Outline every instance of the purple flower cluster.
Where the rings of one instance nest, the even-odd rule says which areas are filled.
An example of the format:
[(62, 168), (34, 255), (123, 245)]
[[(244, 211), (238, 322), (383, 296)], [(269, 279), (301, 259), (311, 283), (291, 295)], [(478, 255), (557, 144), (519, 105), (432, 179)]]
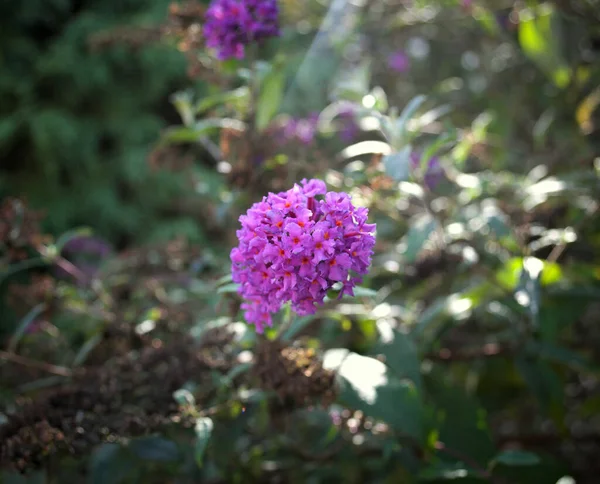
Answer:
[(420, 165), (421, 161), (421, 153), (417, 151), (413, 151), (410, 156), (411, 164), (411, 168), (413, 172), (419, 174), (426, 187), (432, 190), (444, 179), (444, 172), (438, 157), (433, 157), (428, 160), (426, 169), (423, 171)]
[(288, 118), (274, 125), (270, 133), (277, 142), (282, 145), (295, 142), (308, 146), (312, 144), (317, 133), (319, 113), (313, 113), (305, 118)]
[(246, 299), (242, 306), (247, 321), (254, 324), (259, 333), (272, 324), (271, 315), (279, 310), (284, 303), (290, 301), (295, 312), (301, 315), (311, 314), (316, 311), (316, 304), (322, 304), (327, 292), (336, 283), (341, 283), (341, 295), (346, 294), (353, 295), (353, 287), (362, 280), (359, 276), (367, 273), (375, 242), (375, 224), (367, 224), (368, 209), (354, 207), (348, 194), (344, 193), (328, 192), (324, 183), (319, 180), (302, 180), (301, 185), (296, 184), (292, 189), (277, 194), (271, 193), (253, 206), (240, 219), (242, 227), (237, 233), (240, 244), (231, 251), (233, 281), (240, 284), (239, 292)]
[(253, 42), (257, 42), (267, 38), (280, 35), (278, 20), (278, 6), (276, 0), (213, 0), (206, 13), (206, 19), (203, 31), (207, 47), (216, 49), (218, 59), (223, 60), (231, 58), (243, 59), (245, 52), (245, 46)]

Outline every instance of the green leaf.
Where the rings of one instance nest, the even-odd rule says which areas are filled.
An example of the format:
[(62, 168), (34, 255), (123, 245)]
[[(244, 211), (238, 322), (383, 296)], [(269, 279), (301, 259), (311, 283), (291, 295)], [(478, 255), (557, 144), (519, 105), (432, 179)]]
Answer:
[(541, 298), (541, 289), (540, 278), (544, 265), (542, 261), (533, 257), (528, 257), (523, 260), (523, 266), (520, 277), (520, 281), (515, 293), (515, 298), (518, 304), (526, 308), (530, 316), (533, 327), (536, 328), (539, 326), (539, 318)]
[(281, 338), (282, 341), (290, 341), (301, 331), (308, 325), (318, 317), (315, 315), (310, 315), (298, 318), (294, 318), (292, 323), (283, 334)]
[(394, 127), (393, 140), (392, 144), (396, 149), (400, 148), (407, 138), (407, 125), (409, 121), (426, 100), (426, 96), (418, 95), (411, 100), (405, 107), (396, 121)]
[(180, 453), (176, 444), (172, 441), (159, 436), (149, 436), (136, 439), (130, 441), (129, 448), (134, 455), (144, 460), (160, 462), (174, 462), (180, 459)]
[(15, 330), (8, 346), (8, 352), (14, 352), (23, 336), (26, 332), (30, 325), (34, 322), (37, 317), (45, 311), (47, 307), (45, 303), (40, 303), (30, 310), (20, 322)]
[(269, 124), (278, 111), (283, 97), (286, 77), (283, 69), (274, 67), (269, 73), (263, 81), (256, 109), (256, 126), (259, 131), (263, 131)]
[(536, 360), (525, 357), (518, 357), (515, 363), (527, 386), (537, 400), (541, 408), (547, 413), (560, 406), (563, 392), (563, 385), (559, 376), (548, 363), (540, 360)]
[(124, 482), (136, 464), (131, 455), (121, 445), (114, 443), (106, 443), (95, 449), (90, 459), (88, 481), (91, 484), (118, 484)]
[(195, 405), (195, 400), (194, 395), (188, 390), (184, 388), (177, 390), (173, 393), (173, 397), (178, 404), (179, 405)]
[(195, 451), (194, 456), (198, 467), (202, 467), (204, 455), (213, 430), (214, 425), (212, 419), (207, 417), (203, 417), (196, 420), (195, 430), (196, 436)]
[(457, 138), (456, 132), (449, 132), (451, 133), (446, 133), (440, 136), (424, 150), (421, 156), (419, 165), (421, 174), (426, 174), (429, 162), (429, 161), (443, 149), (452, 144), (456, 142)]
[(239, 288), (239, 284), (237, 283), (230, 283), (222, 286), (217, 289), (217, 294), (233, 293), (237, 292)]
[(425, 482), (443, 480), (445, 481), (450, 480), (461, 480), (466, 477), (475, 476), (477, 474), (467, 467), (463, 462), (449, 463), (438, 461), (437, 462), (430, 464), (425, 468), (419, 472), (418, 479)]
[(356, 286), (353, 291), (355, 297), (374, 297), (377, 295), (377, 291), (373, 289), (367, 287), (361, 286)]
[(521, 11), (518, 34), (519, 42), (524, 53), (540, 67), (559, 88), (567, 87), (571, 77), (571, 72), (562, 57), (560, 52), (561, 40), (560, 31), (557, 27), (556, 13), (552, 4), (546, 3)]
[(71, 240), (78, 237), (82, 237), (91, 236), (93, 232), (91, 228), (87, 227), (82, 227), (77, 229), (71, 230), (61, 235), (57, 240), (55, 244), (55, 247), (58, 253), (60, 253), (65, 245)]
[(386, 174), (397, 181), (405, 181), (410, 178), (411, 168), (411, 160), (410, 156), (412, 151), (411, 145), (405, 146), (398, 152), (387, 155), (383, 157), (383, 162)]
[(446, 378), (444, 369), (436, 367), (434, 371), (428, 374), (425, 380), (425, 384), (435, 408), (435, 413), (437, 422), (438, 440), (443, 443), (445, 447), (454, 451), (468, 456), (482, 466), (486, 465), (495, 453), (494, 447), (489, 430), (486, 413), (475, 398), (467, 394), (461, 387), (451, 386), (445, 383)]
[(228, 274), (227, 274), (218, 279), (216, 283), (219, 287), (220, 286), (227, 283), (231, 283), (232, 281), (232, 274), (230, 273)]
[(402, 332), (392, 328), (389, 322), (385, 320), (377, 321), (377, 327), (379, 334), (379, 340), (373, 349), (372, 354), (382, 354), (385, 358), (385, 363), (393, 372), (397, 377), (410, 379), (415, 385), (418, 391), (422, 391), (421, 367), (421, 363), (419, 359), (416, 346), (408, 334)]
[(246, 105), (248, 101), (250, 92), (247, 86), (244, 86), (231, 91), (223, 93), (219, 92), (215, 94), (205, 97), (196, 103), (195, 110), (196, 114), (200, 114), (210, 109), (222, 104), (235, 103), (238, 107), (242, 107)]
[(73, 361), (72, 366), (78, 366), (84, 363), (90, 353), (103, 339), (103, 333), (97, 333), (86, 341), (79, 350), (75, 357)]
[(587, 359), (578, 353), (565, 347), (542, 341), (535, 341), (531, 340), (526, 347), (527, 351), (536, 355), (542, 358), (563, 364), (568, 367), (580, 371), (597, 371), (600, 369)]
[(423, 404), (419, 394), (414, 384), (407, 380), (400, 380), (391, 374), (387, 366), (376, 359), (356, 354), (346, 349), (333, 349), (326, 352), (324, 356), (324, 367), (337, 371), (341, 384), (340, 403), (351, 408), (359, 409), (372, 418), (379, 419), (387, 423), (398, 433), (410, 436), (420, 441), (424, 441), (423, 412)]
[(240, 132), (245, 130), (245, 124), (238, 120), (227, 118), (208, 118), (198, 122), (191, 126), (175, 127), (167, 129), (160, 140), (164, 143), (190, 143), (199, 142), (201, 138), (223, 128), (235, 130)]
[(430, 214), (422, 214), (415, 217), (411, 222), (409, 230), (402, 240), (405, 245), (405, 248), (403, 254), (403, 258), (407, 263), (411, 263), (415, 262), (424, 245), (431, 237), (435, 230), (437, 223)]
[(507, 450), (502, 452), (493, 459), (491, 463), (498, 463), (510, 466), (529, 466), (538, 464), (541, 461), (538, 455), (530, 452), (517, 450)]

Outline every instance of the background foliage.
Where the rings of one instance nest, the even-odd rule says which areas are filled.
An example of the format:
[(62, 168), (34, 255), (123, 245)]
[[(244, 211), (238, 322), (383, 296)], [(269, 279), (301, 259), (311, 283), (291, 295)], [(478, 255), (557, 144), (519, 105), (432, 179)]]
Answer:
[[(0, 192), (5, 196), (0, 211), (0, 324), (1, 482), (394, 482), (593, 483), (600, 469), (599, 294), (599, 199), (600, 7), (594, 2), (377, 1), (281, 2), (283, 33), (241, 61), (216, 62), (199, 35), (204, 5), (192, 2), (170, 5), (159, 0), (52, 2), (0, 8), (3, 72), (0, 78)], [(285, 190), (305, 176), (323, 178), (333, 190), (348, 191), (377, 224), (377, 246), (371, 272), (354, 298), (330, 299), (315, 316), (300, 318), (282, 310), (274, 329), (262, 337), (243, 322), (228, 268), (239, 214), (270, 190)]]

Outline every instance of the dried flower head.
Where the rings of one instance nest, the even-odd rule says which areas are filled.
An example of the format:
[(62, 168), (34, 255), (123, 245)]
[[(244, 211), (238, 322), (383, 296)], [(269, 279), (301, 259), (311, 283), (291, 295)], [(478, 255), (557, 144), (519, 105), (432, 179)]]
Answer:
[(332, 371), (324, 369), (321, 360), (313, 348), (289, 347), (278, 341), (264, 341), (257, 348), (255, 365), (253, 371), (262, 389), (276, 392), (282, 404), (293, 408), (320, 402), (325, 405), (329, 403), (335, 399), (335, 376)]
[(242, 304), (247, 321), (254, 324), (259, 333), (272, 324), (271, 315), (279, 310), (285, 302), (291, 302), (293, 310), (301, 315), (314, 314), (317, 304), (321, 304), (328, 290), (338, 282), (342, 286), (340, 296), (344, 294), (353, 295), (353, 287), (362, 280), (357, 275), (367, 274), (375, 242), (375, 225), (367, 223), (368, 209), (354, 207), (348, 194), (344, 193), (328, 192), (324, 183), (319, 180), (303, 180), (300, 185), (296, 185), (290, 190), (276, 194), (270, 193), (260, 202), (253, 205), (240, 219), (243, 228), (237, 231), (239, 246), (231, 250), (233, 281), (240, 284), (239, 291), (246, 301)]
[(207, 47), (216, 49), (217, 57), (222, 60), (233, 58), (243, 59), (245, 52), (245, 46), (254, 42), (258, 42), (270, 37), (278, 36), (280, 32), (278, 22), (279, 11), (276, 0), (213, 0), (206, 14), (206, 20), (203, 31)]

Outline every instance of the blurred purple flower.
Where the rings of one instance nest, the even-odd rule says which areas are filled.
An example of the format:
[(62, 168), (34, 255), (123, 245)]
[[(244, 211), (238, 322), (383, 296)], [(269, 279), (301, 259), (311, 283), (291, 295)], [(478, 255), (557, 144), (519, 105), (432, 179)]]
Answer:
[(291, 142), (297, 142), (304, 145), (309, 146), (312, 144), (317, 134), (319, 113), (313, 113), (305, 118), (288, 118), (273, 128), (273, 135), (280, 145), (284, 145)]
[[(105, 259), (111, 254), (111, 248), (109, 244), (101, 238), (88, 236), (78, 236), (71, 239), (65, 243), (61, 251), (61, 256), (79, 271), (85, 278), (90, 279), (94, 277), (104, 259)], [(73, 277), (73, 274), (62, 267), (58, 266), (55, 271), (57, 277)]]
[(414, 174), (415, 174), (421, 179), (422, 179), (426, 187), (431, 190), (435, 189), (440, 182), (444, 180), (444, 172), (438, 157), (433, 157), (429, 159), (424, 173), (422, 172), (421, 163), (421, 152), (413, 151), (410, 156), (411, 160), (411, 168)]
[(397, 72), (402, 73), (407, 72), (410, 66), (410, 61), (408, 55), (403, 51), (399, 50), (391, 54), (388, 58), (388, 67)]
[(245, 46), (272, 37), (280, 35), (278, 20), (279, 12), (276, 0), (213, 0), (207, 10), (203, 33), (208, 47), (216, 49), (218, 59), (223, 60), (231, 58), (243, 59), (245, 53)]
[(358, 136), (360, 132), (360, 128), (356, 120), (355, 113), (356, 115), (356, 110), (355, 106), (349, 104), (341, 108), (338, 114), (338, 119), (340, 123), (339, 134), (341, 140), (347, 143), (353, 142)]

